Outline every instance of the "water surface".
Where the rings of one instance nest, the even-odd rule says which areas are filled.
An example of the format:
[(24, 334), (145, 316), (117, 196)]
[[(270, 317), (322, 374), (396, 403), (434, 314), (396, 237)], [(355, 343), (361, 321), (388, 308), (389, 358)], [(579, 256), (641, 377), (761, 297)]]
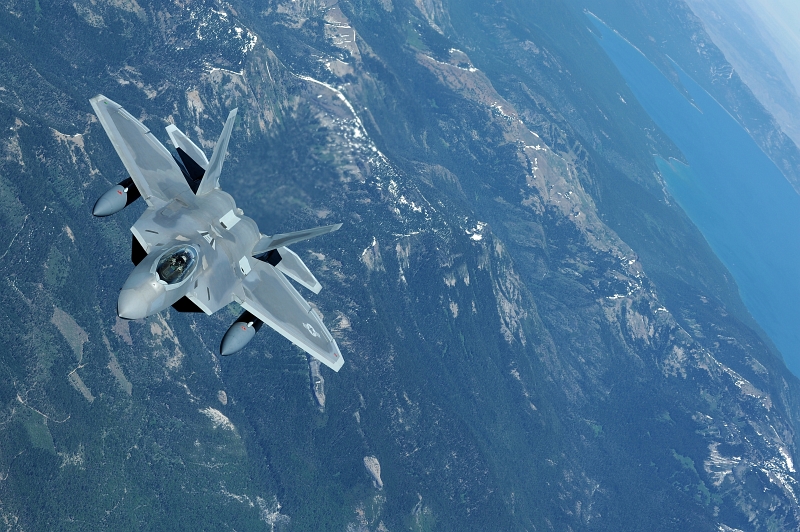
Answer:
[(669, 191), (700, 230), (714, 251), (735, 278), (745, 305), (784, 356), (786, 365), (800, 377), (800, 198), (777, 167), (761, 150), (736, 120), (690, 77), (676, 66), (682, 84), (691, 96), (691, 102), (669, 82), (653, 64), (633, 46), (597, 19), (589, 16), (601, 35), (599, 42), (621, 73), (637, 99), (655, 122), (681, 150), (689, 164), (688, 168), (675, 161), (656, 159)]

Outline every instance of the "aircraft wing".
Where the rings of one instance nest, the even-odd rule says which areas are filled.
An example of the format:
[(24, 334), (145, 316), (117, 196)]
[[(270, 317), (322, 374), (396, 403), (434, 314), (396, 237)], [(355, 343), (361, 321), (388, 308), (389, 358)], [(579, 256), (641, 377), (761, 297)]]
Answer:
[(271, 250), (286, 246), (338, 230), (343, 225), (340, 223), (331, 225), (312, 228), (290, 233), (279, 234), (270, 236), (262, 235), (259, 241), (254, 247), (252, 254), (254, 256), (267, 252)]
[(339, 371), (344, 361), (338, 346), (317, 314), (279, 271), (269, 264), (255, 260), (250, 262), (252, 269), (243, 280), (244, 298), (242, 306), (248, 311), (308, 353), (335, 371)]
[(102, 95), (96, 95), (90, 102), (115, 149), (142, 196), (149, 206), (160, 205), (169, 201), (190, 189), (180, 169), (169, 152), (153, 135), (146, 127), (118, 104)]

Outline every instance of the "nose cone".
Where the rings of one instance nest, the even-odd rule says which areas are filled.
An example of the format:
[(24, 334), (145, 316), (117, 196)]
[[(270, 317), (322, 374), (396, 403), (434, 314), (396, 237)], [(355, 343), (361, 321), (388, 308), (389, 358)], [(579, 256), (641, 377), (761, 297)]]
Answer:
[[(118, 299), (118, 316), (127, 319), (140, 319), (158, 312), (162, 310), (179, 298), (181, 294), (166, 294), (165, 285), (159, 283), (157, 275), (149, 271), (149, 266), (145, 261), (135, 268), (123, 286)], [(168, 295), (173, 297), (168, 299)]]
[[(118, 315), (123, 318), (130, 319), (140, 319), (157, 313), (169, 307), (186, 295), (192, 286), (191, 277), (187, 277), (180, 282), (171, 284), (162, 279), (163, 275), (174, 275), (177, 268), (157, 270), (157, 262), (165, 253), (151, 253), (135, 267), (122, 287), (118, 300)], [(196, 257), (192, 257), (194, 260), (196, 265)]]
[(152, 303), (143, 290), (131, 289), (123, 289), (120, 293), (118, 301), (118, 315), (123, 318), (132, 320), (141, 319), (149, 315), (149, 309)]

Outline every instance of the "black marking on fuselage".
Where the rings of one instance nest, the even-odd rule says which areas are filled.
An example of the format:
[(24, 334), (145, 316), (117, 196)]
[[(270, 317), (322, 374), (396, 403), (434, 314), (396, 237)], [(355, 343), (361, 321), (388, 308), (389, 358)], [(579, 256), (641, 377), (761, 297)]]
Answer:
[(203, 313), (203, 310), (198, 307), (195, 303), (191, 301), (188, 297), (184, 296), (171, 306), (177, 311), (183, 313)]
[(265, 253), (260, 254), (254, 257), (255, 258), (264, 262), (266, 262), (274, 267), (278, 265), (282, 259), (280, 254), (276, 248)]
[(132, 240), (131, 259), (134, 265), (138, 265), (147, 255), (147, 253), (141, 245), (136, 237), (132, 235)]
[(205, 170), (187, 154), (180, 148), (176, 148), (178, 156), (176, 160), (188, 184), (194, 193), (196, 194), (205, 172)]

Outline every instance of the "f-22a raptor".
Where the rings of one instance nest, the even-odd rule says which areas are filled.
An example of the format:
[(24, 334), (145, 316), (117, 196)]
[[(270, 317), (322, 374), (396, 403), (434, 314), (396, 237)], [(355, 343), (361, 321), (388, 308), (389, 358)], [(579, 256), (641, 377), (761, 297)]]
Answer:
[(318, 315), (292, 285), (287, 277), (315, 293), (320, 291), (321, 285), (300, 258), (286, 246), (336, 230), (342, 225), (332, 225), (291, 233), (268, 236), (260, 233), (256, 223), (239, 209), (230, 195), (220, 189), (219, 180), (237, 110), (231, 111), (210, 159), (173, 124), (166, 128), (177, 154), (173, 154), (139, 121), (119, 105), (100, 94), (89, 101), (130, 176), (98, 199), (93, 211), (94, 216), (106, 216), (116, 213), (141, 196), (148, 207), (132, 227), (132, 260), (136, 266), (122, 287), (118, 301), (118, 316), (127, 319), (141, 319), (173, 306), (176, 310), (202, 312), (210, 315), (234, 301), (246, 310), (227, 331), (221, 343), (221, 355), (228, 355), (242, 349), (265, 323), (315, 358), (337, 372), (344, 361), (338, 346)]

